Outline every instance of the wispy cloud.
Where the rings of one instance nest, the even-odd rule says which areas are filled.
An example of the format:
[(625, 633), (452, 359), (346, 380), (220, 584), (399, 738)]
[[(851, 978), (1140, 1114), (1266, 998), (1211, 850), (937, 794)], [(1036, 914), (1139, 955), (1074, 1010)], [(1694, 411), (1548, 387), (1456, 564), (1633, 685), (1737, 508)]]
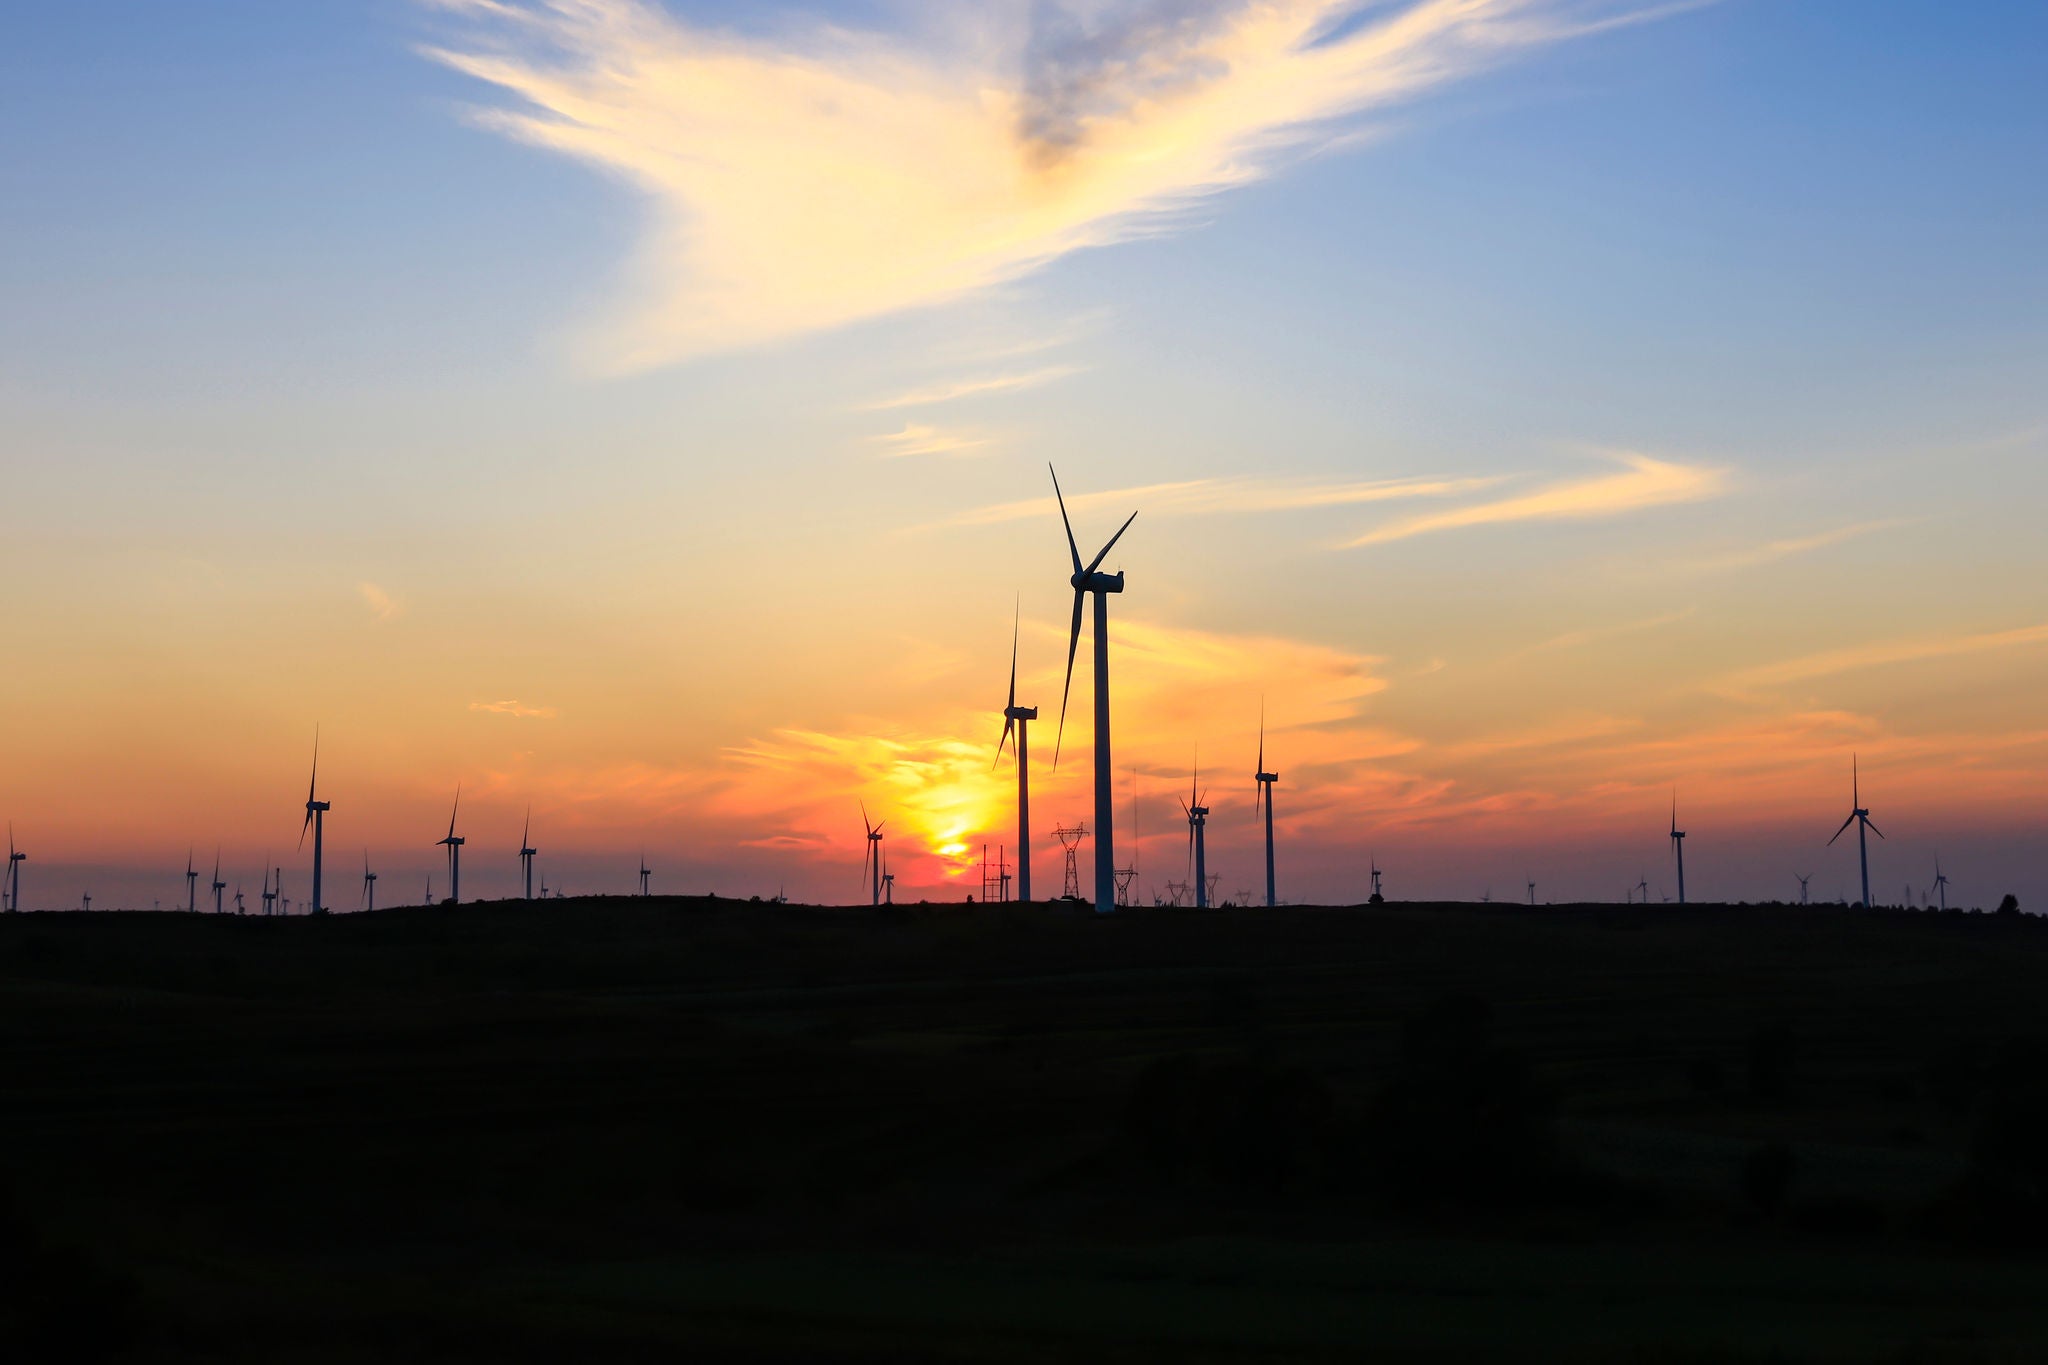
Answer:
[(377, 621), (382, 622), (391, 620), (402, 614), (404, 607), (400, 600), (378, 584), (364, 580), (357, 585), (359, 595)]
[[(1483, 490), (1502, 481), (1499, 477), (1407, 478), (1368, 481), (1334, 482), (1233, 477), (1181, 481), (1066, 495), (1065, 502), (1070, 515), (1097, 509), (1142, 507), (1148, 518), (1298, 510), (1409, 499), (1451, 497)], [(976, 507), (940, 524), (951, 526), (976, 526), (1058, 515), (1058, 503), (1050, 496)]]
[(882, 455), (893, 458), (929, 455), (963, 455), (981, 451), (988, 446), (987, 438), (971, 437), (944, 431), (930, 425), (907, 423), (901, 431), (869, 437), (869, 443), (878, 446)]
[(1081, 367), (1069, 364), (1060, 364), (1022, 371), (983, 375), (921, 388), (867, 404), (865, 411), (879, 411), (932, 406), (971, 397), (1014, 392), (1035, 388), (1079, 373)]
[(1867, 521), (1843, 526), (1809, 536), (1778, 540), (1700, 561), (1694, 567), (1703, 572), (1732, 571), (1755, 567), (1838, 545), (1859, 537), (1912, 524), (1913, 519), (1895, 518)]
[(474, 701), (467, 706), (470, 711), (505, 715), (520, 718), (553, 719), (559, 714), (556, 708), (530, 706), (516, 700)]
[(1693, 609), (1688, 608), (1609, 626), (1584, 628), (1554, 636), (1509, 655), (1509, 659), (1519, 659), (1538, 654), (1583, 647), (1601, 641), (1658, 629), (1685, 619), (1693, 615)]
[(1356, 134), (1360, 120), (1492, 67), (1516, 52), (1661, 11), (1630, 0), (1418, 0), (1364, 7), (1355, 0), (1209, 0), (1185, 5), (1123, 0), (949, 8), (927, 34), (854, 33), (821, 15), (760, 38), (685, 22), (645, 0), (439, 0), (471, 22), (430, 56), (510, 94), (517, 103), (479, 114), (481, 123), (622, 177), (648, 195), (650, 219), (622, 302), (594, 333), (595, 360), (618, 369), (642, 368), (944, 301), (1017, 278), (1071, 251), (1158, 230), (1197, 200), (1268, 175), (1283, 155)]
[(1872, 667), (1937, 659), (2048, 643), (2048, 623), (1994, 632), (1898, 639), (1819, 652), (1735, 672), (1725, 682), (1736, 692), (1785, 685)]
[(1613, 457), (1625, 467), (1621, 472), (1591, 478), (1559, 481), (1527, 493), (1390, 523), (1348, 542), (1350, 548), (1382, 544), (1436, 532), (1527, 521), (1610, 517), (1645, 508), (1696, 501), (1718, 496), (1728, 487), (1728, 471), (1712, 466), (1686, 464), (1630, 452), (1619, 452)]

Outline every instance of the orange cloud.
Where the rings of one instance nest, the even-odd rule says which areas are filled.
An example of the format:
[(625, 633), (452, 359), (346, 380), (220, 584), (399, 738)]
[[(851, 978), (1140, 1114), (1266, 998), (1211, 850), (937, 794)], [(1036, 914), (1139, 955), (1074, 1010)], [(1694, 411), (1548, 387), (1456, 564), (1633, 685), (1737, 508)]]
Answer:
[(1391, 523), (1348, 542), (1350, 547), (1371, 546), (1441, 531), (1526, 521), (1609, 517), (1641, 509), (1718, 497), (1728, 487), (1727, 471), (1711, 467), (1685, 464), (1622, 451), (1613, 457), (1626, 468), (1623, 472), (1594, 478), (1560, 481), (1526, 494), (1471, 505)]

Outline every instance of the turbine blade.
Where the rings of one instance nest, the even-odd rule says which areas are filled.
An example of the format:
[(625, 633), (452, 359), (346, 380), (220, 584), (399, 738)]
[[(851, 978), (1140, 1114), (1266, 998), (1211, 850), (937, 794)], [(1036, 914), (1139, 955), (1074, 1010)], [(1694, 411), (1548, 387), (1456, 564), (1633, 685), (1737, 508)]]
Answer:
[(1882, 841), (1885, 837), (1875, 824), (1866, 817), (1864, 819), (1864, 825), (1877, 835)]
[(457, 814), (459, 810), (460, 784), (459, 782), (455, 795), (454, 803), (451, 808), (451, 818), (447, 836), (450, 840), (454, 837)]
[(1853, 812), (1828, 842), (1829, 847), (1856, 821), (1857, 817)]
[(1006, 709), (1014, 709), (1016, 704), (1016, 684), (1019, 634), (1021, 621), (1021, 597), (1013, 618), (1013, 655)]
[(991, 770), (999, 766), (1004, 749), (1010, 741), (1015, 724), (1014, 718), (1006, 716), (1005, 723)]
[(1093, 573), (1135, 519), (1137, 514), (1135, 510), (1117, 532), (1095, 557), (1087, 568), (1086, 573)]
[(530, 833), (530, 804), (522, 828), (521, 847), (523, 851), (528, 846), (528, 837)]
[(1057, 481), (1056, 471), (1049, 462), (1048, 466), (1055, 488), (1056, 496), (1069, 545), (1074, 571), (1077, 575), (1083, 572), (1082, 565), (1066, 511), (1064, 507), (1063, 497)]
[(1075, 593), (1070, 631), (1070, 646), (1062, 697), (1061, 715), (1056, 737), (1054, 771), (1057, 770), (1063, 739), (1064, 720), (1071, 690), (1071, 678), (1078, 645), (1078, 637), (1082, 622), (1085, 593), (1078, 588)]
[(317, 783), (317, 768), (319, 741), (319, 728), (316, 724), (316, 734), (311, 773), (309, 784), (308, 804), (312, 803), (316, 799), (315, 795)]

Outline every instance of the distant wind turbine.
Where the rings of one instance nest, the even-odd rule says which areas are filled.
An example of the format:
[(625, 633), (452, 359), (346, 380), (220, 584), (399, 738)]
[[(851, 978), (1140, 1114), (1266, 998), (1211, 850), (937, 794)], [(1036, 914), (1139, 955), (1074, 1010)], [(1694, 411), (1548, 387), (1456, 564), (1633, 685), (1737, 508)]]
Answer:
[(1004, 712), (1005, 722), (996, 757), (999, 764), (1003, 749), (1014, 733), (1018, 781), (1018, 881), (1020, 902), (1031, 901), (1031, 871), (1032, 859), (1030, 835), (1028, 747), (1028, 725), (1038, 717), (1038, 707), (1019, 707), (1016, 700), (1016, 686), (1018, 651), (1018, 634), (1021, 618), (1020, 613), (1013, 621), (1013, 654), (1008, 696)]
[(82, 907), (83, 911), (89, 913), (91, 909), (92, 899), (89, 890), (82, 894)]
[(1678, 893), (1678, 904), (1685, 905), (1686, 899), (1683, 860), (1683, 844), (1686, 834), (1677, 828), (1675, 815), (1676, 807), (1674, 790), (1672, 801), (1670, 837), (1675, 857)]
[(447, 835), (437, 843), (447, 848), (450, 880), (450, 891), (449, 904), (459, 905), (459, 866), (460, 850), (467, 840), (455, 834), (456, 818), (459, 808), (460, 786), (459, 782), (451, 810), (451, 817)]
[(1939, 907), (1944, 913), (1946, 910), (1946, 887), (1948, 880), (1942, 871), (1937, 853), (1935, 860), (1935, 866), (1936, 874), (1933, 888), (1939, 897)]
[(270, 878), (271, 874), (266, 855), (262, 888), (261, 892), (262, 914), (265, 918), (273, 915), (278, 893), (272, 890)]
[(1639, 875), (1639, 882), (1634, 889), (1640, 893), (1643, 899), (1643, 904), (1648, 905), (1650, 889), (1645, 875)]
[(1190, 798), (1182, 802), (1189, 826), (1189, 855), (1193, 865), (1196, 908), (1207, 908), (1211, 900), (1206, 869), (1205, 829), (1209, 808), (1202, 804), (1198, 792), (1199, 764), (1197, 758), (1191, 778)]
[(1801, 887), (1801, 895), (1800, 904), (1804, 906), (1810, 904), (1809, 885), (1812, 874), (1794, 874)]
[(519, 858), (521, 862), (524, 891), (524, 898), (529, 901), (533, 899), (533, 861), (539, 851), (530, 844), (530, 804), (522, 830)]
[(244, 893), (238, 881), (235, 891), (234, 898), (237, 909), (237, 916), (245, 915)]
[(367, 850), (365, 850), (361, 904), (366, 911), (375, 912), (375, 886), (378, 876), (371, 868)]
[(308, 826), (312, 830), (314, 841), (312, 879), (311, 914), (325, 914), (322, 893), (324, 815), (331, 807), (329, 803), (316, 798), (319, 734), (317, 725), (308, 797), (305, 806), (306, 820), (302, 827), (300, 845), (302, 849)]
[(1074, 570), (1070, 579), (1074, 594), (1069, 653), (1060, 724), (1056, 737), (1055, 769), (1057, 764), (1085, 600), (1092, 593), (1094, 607), (1093, 640), (1094, 760), (1096, 837), (1095, 873), (1096, 911), (1105, 915), (1115, 910), (1115, 864), (1113, 844), (1112, 755), (1110, 719), (1109, 654), (1107, 595), (1124, 592), (1124, 573), (1108, 574), (1097, 572), (1103, 560), (1135, 519), (1135, 511), (1088, 565), (1082, 564), (1055, 474), (1053, 481)]
[(651, 870), (646, 864), (644, 851), (639, 866), (640, 895), (644, 898), (650, 896), (650, 888)]
[(1853, 824), (1857, 826), (1862, 892), (1862, 903), (1866, 909), (1871, 907), (1866, 831), (1876, 833), (1881, 840), (1885, 838), (1871, 820), (1869, 811), (1860, 805), (1860, 775), (1858, 757), (1852, 753), (1852, 812), (1829, 841), (1829, 847)]
[(871, 905), (876, 906), (880, 905), (881, 871), (880, 847), (883, 824), (870, 823), (863, 801), (861, 807), (866, 837), (862, 874), (864, 880), (871, 880)]
[(895, 878), (895, 874), (887, 869), (886, 849), (884, 849), (882, 855), (883, 870), (881, 876), (886, 904), (893, 905), (893, 885)]
[(217, 847), (214, 869), (211, 880), (211, 889), (215, 902), (215, 911), (217, 915), (224, 913), (224, 894), (227, 884), (220, 878), (219, 859), (219, 851)]
[(1536, 905), (1536, 882), (1532, 879), (1527, 882), (1527, 887), (1529, 899), (1529, 903), (1532, 907)]
[(196, 913), (196, 892), (198, 875), (193, 864), (191, 852), (188, 848), (188, 865), (185, 875), (188, 882), (188, 913)]
[(1258, 755), (1255, 773), (1255, 819), (1263, 800), (1266, 874), (1266, 904), (1269, 909), (1277, 906), (1272, 803), (1273, 789), (1279, 780), (1279, 774), (1266, 771), (1263, 756), (1264, 705), (1262, 700), (1260, 723)]
[(20, 901), (19, 872), (20, 865), (29, 855), (15, 847), (13, 825), (9, 823), (9, 855), (7, 872), (8, 894), (6, 898), (6, 908), (9, 913), (17, 913), (21, 910)]

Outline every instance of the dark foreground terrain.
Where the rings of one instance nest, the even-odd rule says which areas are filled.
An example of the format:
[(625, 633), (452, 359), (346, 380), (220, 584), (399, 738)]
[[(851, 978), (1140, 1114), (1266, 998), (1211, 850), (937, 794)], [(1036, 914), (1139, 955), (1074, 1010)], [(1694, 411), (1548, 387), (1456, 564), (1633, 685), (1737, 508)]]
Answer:
[(2048, 1358), (2048, 922), (1766, 907), (1139, 911), (1107, 919), (1045, 906), (848, 911), (660, 898), (481, 905), (308, 921), (158, 915), (26, 916), (0, 921), (0, 1347), (16, 1360), (1206, 1360), (2017, 1361)]

